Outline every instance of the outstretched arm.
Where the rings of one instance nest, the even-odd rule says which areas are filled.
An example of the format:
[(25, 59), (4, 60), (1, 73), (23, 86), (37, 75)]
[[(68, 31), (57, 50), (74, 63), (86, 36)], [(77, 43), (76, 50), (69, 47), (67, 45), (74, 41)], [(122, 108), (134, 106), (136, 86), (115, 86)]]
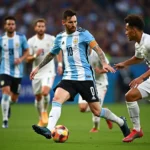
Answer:
[(107, 72), (109, 71), (113, 73), (115, 72), (114, 68), (113, 68), (108, 64), (107, 63), (105, 58), (105, 54), (104, 53), (97, 43), (96, 41), (92, 41), (92, 43), (91, 41), (89, 45), (90, 47), (91, 48), (97, 52), (95, 53), (97, 53), (101, 63), (102, 63), (104, 71)]

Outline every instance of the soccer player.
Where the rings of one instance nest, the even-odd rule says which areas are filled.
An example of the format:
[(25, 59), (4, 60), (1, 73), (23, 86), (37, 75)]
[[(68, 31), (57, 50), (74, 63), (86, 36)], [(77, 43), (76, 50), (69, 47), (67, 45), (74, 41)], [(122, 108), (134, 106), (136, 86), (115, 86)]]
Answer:
[[(48, 106), (50, 99), (50, 95), (49, 93), (52, 87), (56, 73), (55, 72), (55, 64), (53, 59), (51, 62), (50, 62), (38, 72), (32, 81), (33, 93), (34, 91), (35, 97), (35, 105), (36, 105), (39, 116), (39, 120), (38, 125), (41, 126), (45, 126), (48, 122), (48, 114), (47, 112)], [(29, 62), (33, 62), (32, 66), (32, 70), (33, 69), (38, 66), (43, 59), (49, 52), (50, 48), (51, 50), (54, 44), (55, 37), (51, 35), (45, 33), (46, 29), (46, 20), (42, 18), (39, 19), (37, 19), (34, 24), (34, 29), (36, 33), (36, 35), (35, 35), (28, 40), (29, 48), (29, 54), (31, 54), (27, 57), (27, 61)]]
[(6, 32), (0, 37), (0, 51), (1, 55), (0, 62), (0, 87), (2, 91), (2, 95), (1, 104), (3, 120), (2, 128), (8, 128), (8, 115), (10, 105), (10, 101), (14, 103), (17, 102), (21, 86), (21, 80), (23, 76), (23, 62), (24, 60), (27, 56), (29, 51), (27, 41), (25, 35), (21, 34), (16, 32), (16, 21), (15, 17), (11, 16), (9, 16), (4, 19), (4, 28)]
[[(98, 96), (100, 100), (101, 107), (102, 107), (105, 95), (107, 91), (108, 82), (107, 75), (105, 70), (103, 70), (102, 65), (97, 54), (94, 50), (90, 50), (89, 61), (91, 65), (94, 70), (95, 74), (95, 80), (97, 88), (98, 94)], [(90, 110), (88, 104), (85, 99), (84, 101), (81, 96), (82, 95), (79, 95), (78, 104), (79, 104), (79, 108), (81, 112), (88, 112), (86, 111)], [(98, 132), (99, 130), (100, 121), (100, 117), (94, 116), (92, 113), (93, 128), (89, 131), (92, 132)], [(106, 119), (107, 124), (109, 129), (112, 129), (113, 125), (112, 127), (112, 123), (111, 121)], [(109, 63), (108, 59), (105, 57), (107, 63)]]
[[(125, 29), (126, 29), (125, 33), (129, 40), (130, 41), (135, 41), (135, 55), (129, 59), (125, 61), (119, 63), (114, 66), (117, 69), (122, 69), (131, 65), (141, 63), (139, 62), (145, 61), (148, 66), (150, 66), (150, 35), (147, 34), (143, 32), (144, 26), (144, 22), (142, 17), (141, 16), (132, 14), (133, 15), (128, 15), (125, 19), (126, 26)], [(150, 94), (150, 79), (148, 78), (150, 75), (150, 70), (149, 70), (137, 78), (131, 81), (129, 85), (130, 86), (130, 90), (126, 93), (125, 97), (126, 99), (126, 103), (129, 115), (133, 124), (133, 129), (131, 133), (126, 137), (123, 140), (123, 142), (132, 142), (135, 138), (139, 138), (143, 136), (143, 132), (141, 128), (140, 121), (140, 110), (137, 101), (142, 100), (140, 99), (147, 98)]]
[(127, 125), (124, 117), (118, 117), (107, 108), (102, 108), (101, 110), (99, 99), (97, 95), (97, 92), (90, 64), (88, 62), (88, 45), (92, 49), (96, 51), (102, 63), (104, 71), (109, 71), (114, 73), (116, 71), (112, 67), (107, 64), (102, 50), (98, 45), (93, 36), (86, 30), (81, 28), (77, 28), (77, 20), (76, 13), (71, 10), (66, 10), (63, 14), (63, 18), (62, 23), (65, 27), (65, 31), (58, 34), (55, 40), (54, 46), (41, 63), (32, 71), (30, 75), (30, 79), (33, 79), (36, 73), (59, 53), (60, 49), (63, 51), (64, 68), (63, 77), (60, 83), (57, 85), (52, 103), (52, 108), (49, 115), (48, 126), (46, 127), (42, 127), (35, 125), (32, 126), (35, 132), (44, 136), (49, 139), (51, 138), (51, 131), (55, 126), (57, 122), (60, 117), (61, 113), (62, 104), (68, 100), (73, 100), (74, 96), (79, 93), (88, 103), (91, 110), (94, 115), (100, 117), (110, 120), (118, 124), (124, 136), (127, 136), (130, 132), (130, 131)]

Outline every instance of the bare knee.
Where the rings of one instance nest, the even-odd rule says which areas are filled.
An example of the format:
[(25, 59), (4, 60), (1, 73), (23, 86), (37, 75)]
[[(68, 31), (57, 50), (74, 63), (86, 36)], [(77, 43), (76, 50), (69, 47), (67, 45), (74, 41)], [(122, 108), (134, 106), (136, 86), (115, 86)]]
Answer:
[(137, 99), (137, 95), (133, 92), (129, 92), (125, 94), (126, 101), (129, 102), (136, 101)]
[(42, 95), (40, 94), (39, 94), (35, 96), (37, 101), (40, 101), (42, 99)]

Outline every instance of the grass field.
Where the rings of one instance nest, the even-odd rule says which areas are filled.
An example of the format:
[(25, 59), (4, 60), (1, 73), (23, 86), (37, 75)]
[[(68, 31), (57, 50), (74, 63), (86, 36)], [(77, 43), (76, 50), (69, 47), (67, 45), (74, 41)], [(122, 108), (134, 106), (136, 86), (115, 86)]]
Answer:
[[(138, 139), (131, 143), (123, 143), (122, 140), (123, 136), (121, 132), (119, 127), (115, 124), (112, 130), (109, 130), (104, 119), (101, 120), (100, 133), (88, 133), (92, 126), (91, 117), (91, 113), (79, 113), (77, 105), (73, 105), (67, 104), (64, 105), (62, 111), (62, 115), (58, 123), (64, 125), (69, 129), (70, 133), (69, 140), (65, 143), (54, 143), (53, 140), (48, 140), (32, 131), (31, 125), (37, 123), (37, 113), (33, 104), (19, 104), (12, 106), (12, 115), (9, 122), (9, 129), (2, 129), (0, 126), (0, 150), (128, 150), (142, 150), (140, 149), (146, 150), (150, 148), (150, 121), (149, 117), (150, 111), (150, 104), (140, 104), (141, 112), (141, 121), (142, 127), (144, 131), (144, 138)], [(132, 127), (129, 119), (125, 104), (110, 104), (106, 106), (108, 107), (115, 113), (119, 115), (123, 115), (127, 117), (128, 123), (130, 127)], [(1, 113), (0, 118), (2, 118)]]

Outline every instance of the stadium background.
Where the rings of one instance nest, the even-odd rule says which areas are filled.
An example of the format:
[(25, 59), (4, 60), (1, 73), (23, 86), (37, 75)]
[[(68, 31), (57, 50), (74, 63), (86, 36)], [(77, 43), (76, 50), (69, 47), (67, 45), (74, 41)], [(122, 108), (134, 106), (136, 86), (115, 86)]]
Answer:
[[(32, 24), (35, 19), (43, 17), (47, 20), (47, 33), (55, 35), (64, 29), (61, 24), (61, 16), (63, 11), (68, 8), (77, 11), (78, 19), (78, 25), (90, 31), (94, 35), (100, 46), (104, 51), (108, 57), (112, 65), (134, 55), (134, 43), (131, 42), (129, 43), (124, 33), (124, 17), (128, 14), (134, 13), (139, 14), (143, 16), (145, 20), (145, 32), (150, 33), (150, 0), (37, 0), (0, 0), (0, 36), (3, 32), (3, 25), (2, 21), (5, 16), (10, 15), (14, 15), (17, 20), (17, 31), (25, 34), (29, 38), (35, 34), (33, 28)], [(138, 76), (142, 73), (148, 69), (145, 64), (138, 64), (140, 65), (135, 65), (124, 71), (118, 71), (114, 74), (108, 73), (109, 83), (108, 91), (106, 95), (105, 102), (107, 103), (120, 102), (124, 102), (124, 93), (129, 89), (128, 84), (130, 80)], [(32, 92), (31, 83), (29, 79), (29, 74), (31, 70), (31, 64), (25, 64), (25, 75), (23, 79), (21, 93), (19, 99), (19, 103), (31, 103), (35, 100)], [(62, 77), (57, 75), (55, 80), (54, 87)], [(51, 91), (51, 95), (53, 95), (53, 91)], [(75, 102), (78, 101), (76, 97)]]

